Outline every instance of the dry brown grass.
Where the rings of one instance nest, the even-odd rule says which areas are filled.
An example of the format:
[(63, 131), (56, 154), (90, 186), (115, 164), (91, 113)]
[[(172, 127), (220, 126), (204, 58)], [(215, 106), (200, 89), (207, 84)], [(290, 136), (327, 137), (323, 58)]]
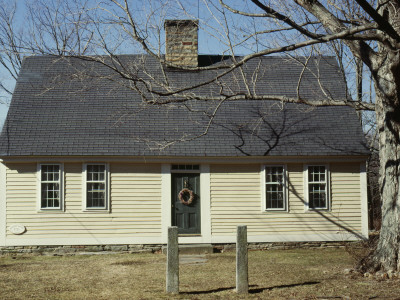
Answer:
[[(400, 296), (400, 279), (380, 281), (363, 277), (357, 274), (345, 275), (342, 270), (353, 267), (354, 259), (343, 249), (300, 249), (296, 250), (249, 251), (249, 272), (250, 294), (245, 297), (236, 295), (234, 290), (235, 282), (235, 252), (207, 255), (208, 263), (193, 265), (180, 265), (180, 286), (181, 294), (172, 298), (199, 299), (210, 298), (214, 299), (255, 298), (282, 299), (293, 298), (298, 299), (337, 298), (366, 299), (373, 297), (395, 299)], [(42, 256), (18, 256), (14, 258), (8, 256), (0, 257), (0, 299), (156, 299), (172, 297), (164, 293), (165, 281), (165, 256), (161, 254), (121, 254), (119, 255), (89, 255), (56, 257)]]

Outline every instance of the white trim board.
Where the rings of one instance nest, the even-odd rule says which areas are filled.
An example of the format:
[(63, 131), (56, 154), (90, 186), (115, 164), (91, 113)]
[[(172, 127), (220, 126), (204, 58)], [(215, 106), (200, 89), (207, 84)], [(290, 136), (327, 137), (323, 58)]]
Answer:
[(364, 163), (366, 162), (360, 163), (360, 179), (361, 211), (361, 233), (364, 238), (368, 239), (369, 235), (368, 213), (368, 209), (367, 182), (367, 178), (366, 163)]
[(0, 246), (5, 246), (6, 242), (6, 229), (7, 231), (6, 224), (6, 216), (7, 218), (6, 204), (7, 200), (6, 195), (6, 184), (7, 176), (6, 167), (1, 161), (0, 163)]
[(161, 239), (162, 243), (166, 244), (168, 240), (168, 227), (171, 226), (171, 168), (171, 164), (162, 164), (161, 169), (161, 232), (162, 230)]
[[(203, 164), (200, 167), (200, 184), (201, 208), (200, 206), (201, 212), (201, 233), (202, 239), (201, 243), (211, 243), (211, 206), (210, 183), (210, 166)], [(184, 240), (182, 238), (182, 243)]]

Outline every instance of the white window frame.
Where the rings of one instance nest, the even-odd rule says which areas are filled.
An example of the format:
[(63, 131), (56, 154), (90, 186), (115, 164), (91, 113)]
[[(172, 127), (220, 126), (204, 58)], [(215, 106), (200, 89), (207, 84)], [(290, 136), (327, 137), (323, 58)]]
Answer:
[[(38, 211), (64, 211), (64, 164), (62, 163), (38, 163), (37, 166), (38, 190), (38, 194), (37, 199), (38, 197), (37, 207)], [(60, 197), (59, 202), (59, 206), (57, 207), (42, 207), (42, 183), (46, 183), (47, 182), (42, 182), (42, 166), (46, 166), (44, 165), (54, 165), (59, 166), (59, 178), (58, 182), (59, 184), (59, 193)], [(52, 181), (55, 182), (57, 181)]]
[[(278, 164), (274, 165), (269, 164), (267, 165), (262, 165), (261, 169), (261, 173), (262, 195), (262, 209), (263, 211), (272, 212), (288, 212), (289, 208), (288, 198), (288, 176), (287, 165), (283, 164)], [(284, 207), (282, 208), (267, 208), (266, 189), (267, 182), (266, 181), (266, 169), (269, 167), (282, 167), (283, 169), (284, 181), (283, 186), (284, 184), (283, 193), (283, 199)]]
[[(84, 163), (83, 166), (82, 176), (83, 182), (83, 190), (82, 188), (83, 195), (82, 197), (83, 201), (82, 206), (83, 211), (97, 212), (109, 212), (110, 210), (110, 179), (109, 164), (107, 163)], [(88, 184), (87, 177), (87, 166), (90, 165), (100, 165), (105, 166), (105, 176), (104, 180), (105, 186), (105, 206), (103, 207), (87, 207), (87, 182)], [(95, 182), (99, 182), (101, 181), (97, 181)]]
[[(330, 183), (330, 172), (329, 165), (327, 164), (306, 164), (308, 165), (304, 165), (304, 191), (305, 207), (305, 211), (330, 211), (331, 209)], [(313, 184), (320, 183), (325, 183), (325, 187), (326, 187), (325, 191), (326, 197), (326, 207), (310, 208), (309, 205), (309, 184)], [(309, 182), (308, 177), (309, 179), (309, 167), (325, 167), (325, 181), (313, 182)]]

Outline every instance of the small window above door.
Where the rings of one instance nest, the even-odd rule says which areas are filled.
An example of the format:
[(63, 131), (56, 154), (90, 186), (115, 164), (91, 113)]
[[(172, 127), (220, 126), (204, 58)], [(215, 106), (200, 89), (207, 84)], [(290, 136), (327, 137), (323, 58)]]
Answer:
[(200, 167), (199, 165), (183, 164), (173, 164), (171, 168), (171, 171), (175, 172), (180, 171), (178, 172), (185, 171), (194, 172), (198, 172), (200, 171)]

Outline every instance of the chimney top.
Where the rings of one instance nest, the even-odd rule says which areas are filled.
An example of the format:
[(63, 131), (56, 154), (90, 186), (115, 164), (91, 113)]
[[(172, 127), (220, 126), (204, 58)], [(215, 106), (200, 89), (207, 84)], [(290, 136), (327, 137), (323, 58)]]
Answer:
[(165, 31), (166, 35), (166, 61), (170, 63), (178, 66), (187, 67), (198, 67), (198, 20), (166, 20), (164, 24)]
[(198, 25), (199, 21), (197, 20), (186, 19), (180, 20), (175, 19), (171, 20), (165, 20), (164, 25), (165, 30), (168, 26), (194, 26), (198, 27)]

